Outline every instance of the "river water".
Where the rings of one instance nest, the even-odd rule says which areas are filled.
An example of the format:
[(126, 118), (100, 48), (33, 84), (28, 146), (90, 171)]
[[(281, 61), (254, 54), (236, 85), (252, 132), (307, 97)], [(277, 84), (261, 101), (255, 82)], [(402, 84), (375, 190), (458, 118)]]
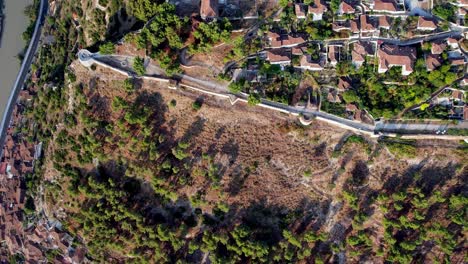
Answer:
[(27, 6), (33, 2), (33, 0), (3, 0), (4, 2), (5, 8), (3, 9), (4, 17), (3, 29), (0, 46), (0, 117), (3, 115), (11, 90), (17, 76), (20, 67), (20, 63), (17, 55), (22, 51), (26, 44), (22, 38), (22, 34), (26, 29), (28, 25), (28, 18), (24, 15), (24, 11)]

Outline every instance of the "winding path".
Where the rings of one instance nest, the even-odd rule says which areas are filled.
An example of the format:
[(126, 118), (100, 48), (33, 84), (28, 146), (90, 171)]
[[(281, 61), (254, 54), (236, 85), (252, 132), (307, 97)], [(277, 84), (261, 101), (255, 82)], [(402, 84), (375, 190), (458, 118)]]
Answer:
[(37, 50), (40, 41), (41, 31), (48, 8), (47, 0), (41, 0), (37, 18), (33, 34), (20, 69), (9, 98), (5, 112), (3, 116), (2, 121), (0, 125), (0, 157), (4, 156), (3, 155), (3, 146), (4, 146), (8, 128), (10, 124), (13, 111), (18, 98), (18, 96), (23, 86), (28, 73), (32, 62)]

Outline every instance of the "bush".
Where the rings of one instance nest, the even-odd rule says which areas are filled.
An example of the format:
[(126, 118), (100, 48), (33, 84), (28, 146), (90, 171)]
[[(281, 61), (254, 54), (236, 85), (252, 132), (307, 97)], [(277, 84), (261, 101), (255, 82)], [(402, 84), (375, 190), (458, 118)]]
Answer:
[(107, 42), (99, 46), (99, 53), (104, 54), (111, 54), (115, 53), (115, 48), (114, 44), (110, 42)]
[(135, 57), (134, 62), (134, 63), (133, 67), (136, 73), (141, 76), (145, 74), (146, 70), (144, 64), (144, 59), (140, 57)]
[(202, 101), (200, 100), (196, 100), (196, 101), (192, 103), (192, 108), (197, 111), (201, 109), (202, 105)]
[(260, 95), (256, 93), (251, 93), (250, 95), (249, 93), (248, 100), (248, 104), (252, 106), (256, 105), (260, 103), (261, 103)]

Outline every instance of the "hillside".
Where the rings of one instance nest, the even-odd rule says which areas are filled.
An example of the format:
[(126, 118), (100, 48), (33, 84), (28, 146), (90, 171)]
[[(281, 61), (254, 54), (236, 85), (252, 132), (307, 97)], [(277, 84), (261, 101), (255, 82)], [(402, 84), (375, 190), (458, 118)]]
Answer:
[[(1, 248), (1, 262), (22, 262), (175, 263), (466, 263), (468, 200), (468, 145), (465, 141), (439, 139), (411, 140), (396, 136), (358, 134), (312, 117), (310, 126), (301, 125), (298, 117), (262, 107), (260, 97), (287, 104), (291, 96), (294, 104), (331, 113), (367, 125), (375, 120), (362, 106), (369, 104), (390, 116), (397, 112), (393, 105), (403, 108), (417, 103), (427, 87), (418, 84), (421, 96), (409, 91), (409, 82), (390, 90), (392, 98), (385, 95), (386, 89), (381, 83), (399, 74), (395, 69), (378, 80), (371, 64), (351, 74), (329, 68), (320, 72), (299, 71), (264, 62), (260, 55), (244, 59), (262, 48), (271, 22), (286, 27), (292, 23), (293, 1), (279, 1), (284, 7), (278, 8), (276, 1), (264, 1), (257, 14), (268, 16), (265, 23), (230, 22), (227, 18), (204, 23), (196, 8), (152, 0), (102, 0), (62, 1), (50, 1), (51, 13), (42, 29), (46, 38), (31, 69), (31, 78), (17, 108), (7, 147), (27, 154), (28, 164), (23, 165), (22, 156), (10, 151), (16, 165), (26, 168), (28, 172), (14, 178), (16, 186), (5, 189), (24, 203), (15, 206), (12, 228), (19, 231), (6, 234), (19, 239)], [(350, 87), (342, 98), (354, 99), (352, 114), (348, 109), (349, 104), (325, 101), (330, 83), (350, 77), (349, 84), (369, 90), (362, 99)], [(201, 83), (232, 94), (247, 92), (246, 98), (235, 103), (186, 88), (181, 83), (202, 87)], [(259, 72), (256, 78), (234, 82), (228, 64), (248, 73)], [(93, 64), (86, 68), (77, 57), (78, 50), (86, 49), (94, 53)], [(370, 99), (375, 94), (386, 100), (385, 109)], [(104, 67), (95, 58), (115, 66), (120, 72)], [(366, 82), (378, 83), (378, 89), (358, 85)], [(398, 100), (403, 89), (409, 101)], [(279, 22), (272, 17), (284, 8)], [(249, 1), (239, 1), (238, 5), (247, 8)], [(149, 75), (168, 82), (150, 80)], [(308, 52), (320, 54), (313, 46)], [(246, 31), (231, 31), (244, 26)]]
[[(199, 262), (208, 257), (213, 262), (328, 261), (394, 260), (401, 263), (414, 259), (425, 262), (447, 259), (454, 264), (464, 259), (463, 245), (465, 237), (463, 230), (467, 170), (466, 165), (466, 150), (458, 149), (457, 145), (440, 142), (404, 142), (404, 144), (366, 138), (314, 121), (310, 128), (302, 128), (294, 118), (243, 105), (232, 106), (227, 102), (184, 91), (171, 91), (162, 83), (138, 81), (132, 89), (125, 88), (125, 78), (120, 78), (110, 71), (99, 67), (92, 71), (75, 62), (71, 65), (78, 79), (64, 93), (64, 102), (68, 102), (66, 112), (75, 113), (76, 120), (58, 128), (45, 156), (45, 178), (55, 184), (46, 190), (48, 212), (60, 212), (60, 221), (67, 223), (68, 231), (83, 238), (92, 259), (118, 262), (135, 258), (152, 262), (184, 260)], [(442, 145), (436, 149), (431, 144)]]

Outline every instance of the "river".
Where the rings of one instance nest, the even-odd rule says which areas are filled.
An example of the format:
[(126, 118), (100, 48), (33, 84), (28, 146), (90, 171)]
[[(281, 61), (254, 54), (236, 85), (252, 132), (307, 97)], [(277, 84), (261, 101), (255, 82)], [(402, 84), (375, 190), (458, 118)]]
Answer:
[(22, 38), (22, 34), (26, 29), (28, 25), (28, 18), (24, 15), (24, 11), (27, 6), (33, 2), (33, 0), (3, 0), (5, 7), (3, 10), (4, 16), (3, 29), (0, 48), (0, 118), (3, 114), (13, 85), (17, 76), (20, 67), (20, 63), (17, 55), (22, 51), (26, 44)]

